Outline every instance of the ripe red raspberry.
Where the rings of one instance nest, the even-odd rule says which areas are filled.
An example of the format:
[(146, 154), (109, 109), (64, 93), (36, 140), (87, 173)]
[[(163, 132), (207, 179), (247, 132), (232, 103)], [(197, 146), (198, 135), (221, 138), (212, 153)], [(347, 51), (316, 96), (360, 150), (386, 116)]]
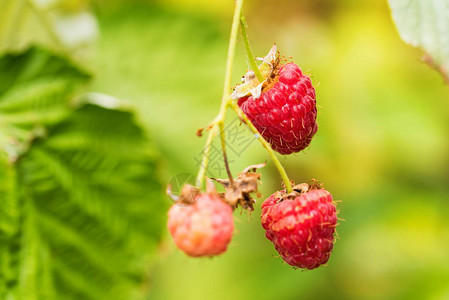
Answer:
[(316, 120), (317, 114), (315, 90), (309, 77), (303, 73), (297, 65), (293, 63), (288, 63), (280, 68), (270, 84), (262, 90), (260, 97), (256, 98), (253, 96), (239, 98), (238, 105), (261, 134), (270, 144), (274, 150), (284, 155), (301, 151), (307, 147), (317, 130), (317, 125)]
[[(263, 228), (266, 230), (266, 237), (273, 242), (274, 246), (285, 262), (295, 267), (310, 269), (314, 269), (327, 262), (333, 248), (335, 228), (337, 221), (337, 212), (330, 193), (323, 189), (315, 189), (301, 194), (294, 192), (285, 198), (285, 192), (276, 192), (264, 201), (262, 205), (262, 212), (261, 219)], [(283, 200), (281, 199), (284, 193)]]
[(234, 227), (231, 207), (219, 198), (216, 193), (202, 193), (195, 196), (194, 203), (189, 205), (183, 204), (176, 204), (171, 207), (168, 213), (168, 229), (174, 240), (176, 246), (188, 255), (193, 257), (218, 255), (226, 251), (228, 245), (231, 240)]

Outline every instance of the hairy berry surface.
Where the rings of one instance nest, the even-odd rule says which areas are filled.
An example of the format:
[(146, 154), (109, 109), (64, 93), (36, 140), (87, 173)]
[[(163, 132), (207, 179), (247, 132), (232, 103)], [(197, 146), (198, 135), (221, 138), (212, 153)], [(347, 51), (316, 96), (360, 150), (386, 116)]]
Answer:
[(193, 257), (218, 255), (226, 251), (228, 245), (231, 240), (234, 227), (232, 212), (232, 208), (220, 199), (218, 195), (214, 193), (204, 193), (197, 196), (194, 204), (187, 205), (183, 204), (176, 204), (171, 207), (168, 213), (168, 229), (174, 240), (176, 246), (188, 255)]
[(262, 91), (261, 97), (255, 98), (253, 96), (247, 97), (243, 97), (238, 100), (238, 104), (242, 110), (261, 134), (271, 145), (274, 150), (284, 155), (301, 151), (307, 147), (317, 130), (317, 126), (316, 119), (317, 115), (315, 90), (308, 76), (302, 73), (301, 69), (294, 63), (288, 63), (280, 68), (278, 77), (276, 78), (273, 86)]
[(294, 267), (309, 269), (314, 269), (327, 262), (333, 248), (335, 228), (337, 221), (337, 212), (330, 193), (323, 189), (318, 189), (307, 192), (296, 197), (292, 200), (286, 199), (279, 202), (278, 191), (265, 200), (262, 206), (262, 214), (261, 219), (263, 228), (266, 230), (266, 237), (273, 242), (274, 246), (285, 262)]

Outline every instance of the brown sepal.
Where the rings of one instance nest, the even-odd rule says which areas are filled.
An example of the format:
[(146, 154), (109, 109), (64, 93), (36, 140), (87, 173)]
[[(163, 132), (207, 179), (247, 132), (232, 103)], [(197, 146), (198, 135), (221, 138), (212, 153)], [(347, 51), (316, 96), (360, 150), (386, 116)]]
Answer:
[(199, 128), (201, 129), (197, 129), (196, 134), (198, 137), (202, 137), (202, 135), (204, 128)]
[(261, 176), (256, 170), (265, 166), (265, 163), (262, 164), (252, 165), (244, 169), (231, 183), (229, 179), (223, 179), (211, 178), (225, 187), (226, 191), (225, 193), (220, 194), (226, 202), (234, 208), (240, 205), (244, 209), (250, 210), (250, 211), (254, 210), (254, 206), (255, 200), (252, 198), (251, 193), (256, 193), (257, 197), (261, 197), (258, 191), (258, 184), (260, 184), (260, 180)]
[(180, 195), (174, 195), (171, 189), (171, 185), (170, 183), (167, 187), (166, 192), (169, 197), (178, 204), (182, 204), (189, 205), (195, 203), (196, 198), (199, 194), (200, 196), (201, 190), (197, 187), (193, 186), (189, 184), (185, 184), (182, 188)]
[(202, 137), (203, 136), (203, 132), (206, 131), (210, 130), (213, 126), (213, 124), (211, 124), (207, 126), (206, 127), (197, 129), (196, 134), (198, 137)]
[(323, 188), (323, 184), (318, 182), (316, 179), (312, 179), (309, 183), (303, 183), (295, 185), (296, 184), (292, 181), (293, 188), (292, 192), (287, 194), (285, 191), (280, 191), (275, 196), (279, 203), (280, 202), (286, 200), (294, 200), (294, 199), (302, 194), (312, 190), (322, 189)]

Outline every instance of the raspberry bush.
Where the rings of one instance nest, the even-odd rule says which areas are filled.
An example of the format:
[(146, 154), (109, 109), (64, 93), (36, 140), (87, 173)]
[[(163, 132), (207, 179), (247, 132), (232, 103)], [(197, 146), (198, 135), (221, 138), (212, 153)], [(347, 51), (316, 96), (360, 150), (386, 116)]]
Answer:
[[(246, 32), (246, 23), (242, 13), (243, 0), (237, 0), (231, 32), (223, 94), (219, 113), (207, 127), (198, 130), (197, 135), (202, 136), (204, 132), (208, 133), (202, 163), (196, 179), (196, 186), (185, 185), (179, 195), (174, 195), (168, 185), (167, 192), (176, 203), (168, 211), (168, 228), (177, 247), (188, 255), (194, 257), (219, 255), (226, 251), (234, 229), (232, 211), (240, 206), (242, 209), (253, 210), (255, 202), (252, 197), (255, 192), (258, 196), (258, 185), (260, 181), (258, 170), (266, 164), (251, 165), (234, 177), (229, 167), (227, 158), (224, 125), (227, 109), (231, 108), (249, 128), (268, 153), (283, 181), (284, 189), (274, 193), (262, 204), (262, 225), (266, 232), (266, 236), (273, 244), (285, 262), (295, 267), (307, 269), (314, 269), (327, 262), (333, 249), (335, 229), (337, 222), (337, 210), (331, 194), (314, 181), (310, 186), (306, 184), (294, 185), (274, 152), (286, 155), (298, 152), (307, 148), (318, 129), (317, 120), (316, 95), (310, 77), (302, 72), (298, 65), (283, 58), (275, 44), (264, 58), (254, 58), (250, 48)], [(207, 192), (203, 191), (212, 139), (220, 135), (224, 163), (228, 179), (213, 179), (224, 186), (226, 191), (218, 195), (211, 180), (207, 179)], [(243, 77), (243, 82), (233, 88), (231, 93), (231, 74), (239, 27), (251, 68)]]

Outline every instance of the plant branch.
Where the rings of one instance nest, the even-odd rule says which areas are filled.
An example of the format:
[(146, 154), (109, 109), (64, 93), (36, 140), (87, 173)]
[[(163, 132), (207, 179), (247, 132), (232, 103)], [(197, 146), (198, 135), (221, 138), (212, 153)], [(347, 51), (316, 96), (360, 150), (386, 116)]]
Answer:
[(232, 67), (234, 59), (239, 25), (241, 25), (242, 35), (249, 60), (259, 81), (263, 82), (263, 77), (257, 65), (250, 48), (246, 31), (246, 22), (242, 14), (242, 8), (244, 0), (237, 0), (236, 3), (231, 31), (227, 60), (223, 94), (219, 113), (209, 127), (209, 132), (199, 172), (196, 181), (197, 187), (202, 187), (204, 182), (204, 178), (207, 171), (209, 159), (210, 150), (213, 138), (217, 135), (219, 129), (224, 159), (227, 173), (231, 183), (234, 182), (229, 167), (226, 151), (224, 124), (226, 109), (230, 106), (247, 125), (256, 136), (259, 141), (269, 154), (279, 173), (284, 182), (286, 189), (288, 193), (292, 192), (292, 185), (285, 170), (269, 144), (259, 133), (252, 123), (240, 109), (236, 103), (230, 98), (230, 93), (232, 74)]
[(292, 192), (292, 185), (290, 180), (284, 168), (271, 147), (267, 141), (263, 138), (253, 124), (241, 110), (235, 102), (231, 102), (230, 106), (246, 124), (257, 137), (259, 141), (269, 154), (271, 159), (275, 165), (285, 185), (287, 193)]
[(223, 155), (224, 162), (227, 174), (231, 185), (233, 185), (233, 178), (232, 174), (230, 170), (229, 163), (227, 156), (226, 147), (225, 136), (224, 127), (224, 123), (222, 122), (219, 123), (220, 134), (221, 144)]
[(202, 187), (203, 185), (205, 175), (208, 167), (210, 150), (213, 138), (216, 136), (216, 127), (214, 126), (210, 129), (206, 142), (206, 146), (205, 146), (202, 159), (199, 172), (197, 176), (196, 183), (197, 187)]
[(243, 15), (241, 15), (240, 20), (242, 38), (244, 42), (246, 52), (250, 63), (252, 68), (256, 75), (260, 83), (264, 81), (264, 78), (259, 69), (256, 62), (253, 54), (250, 47), (248, 38), (246, 30), (247, 26), (246, 21)]
[[(201, 188), (204, 182), (204, 178), (207, 171), (208, 166), (210, 149), (213, 138), (217, 135), (217, 126), (224, 121), (227, 107), (229, 106), (232, 101), (229, 94), (231, 88), (232, 72), (232, 66), (234, 61), (239, 25), (240, 16), (242, 15), (242, 9), (244, 0), (237, 0), (236, 2), (230, 37), (227, 59), (223, 93), (222, 100), (219, 113), (218, 114), (210, 126), (209, 134), (206, 143), (206, 145), (199, 171), (196, 181), (196, 185)], [(220, 135), (222, 142), (224, 156), (226, 152), (225, 150), (224, 135)]]

